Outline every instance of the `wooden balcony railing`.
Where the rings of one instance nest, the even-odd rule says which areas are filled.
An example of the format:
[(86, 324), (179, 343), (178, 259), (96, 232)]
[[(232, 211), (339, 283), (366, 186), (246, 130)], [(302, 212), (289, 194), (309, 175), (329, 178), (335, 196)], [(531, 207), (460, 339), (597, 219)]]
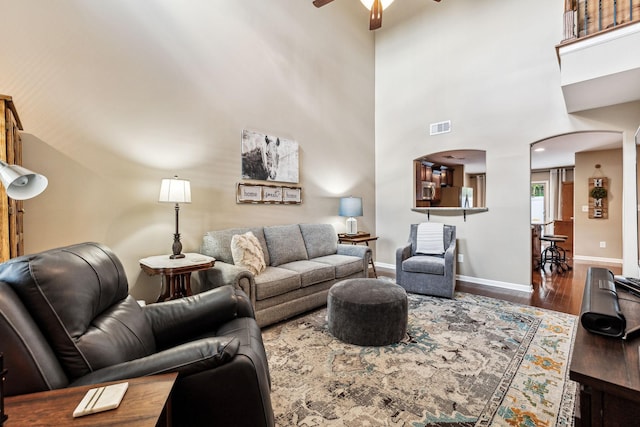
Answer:
[(563, 42), (596, 34), (603, 31), (607, 31), (622, 25), (640, 21), (640, 0), (565, 0), (564, 25), (564, 37)]

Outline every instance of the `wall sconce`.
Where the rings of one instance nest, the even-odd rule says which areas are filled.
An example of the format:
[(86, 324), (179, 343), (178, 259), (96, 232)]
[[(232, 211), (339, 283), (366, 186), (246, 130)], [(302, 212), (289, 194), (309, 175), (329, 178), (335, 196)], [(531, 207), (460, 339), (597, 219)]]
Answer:
[(177, 174), (173, 179), (162, 179), (159, 198), (159, 202), (164, 202), (175, 203), (175, 224), (176, 230), (174, 236), (174, 241), (172, 247), (172, 254), (169, 258), (174, 259), (183, 258), (186, 256), (181, 253), (182, 249), (182, 245), (180, 241), (179, 226), (179, 203), (191, 203), (191, 198), (190, 181), (178, 179)]
[(32, 198), (38, 195), (44, 191), (48, 185), (48, 179), (44, 176), (36, 173), (18, 165), (12, 165), (0, 160), (0, 178), (9, 198), (16, 200), (24, 200)]
[(353, 235), (357, 234), (357, 221), (354, 217), (363, 215), (362, 198), (358, 197), (348, 197), (340, 199), (339, 210), (339, 216), (348, 217), (346, 221), (346, 235)]

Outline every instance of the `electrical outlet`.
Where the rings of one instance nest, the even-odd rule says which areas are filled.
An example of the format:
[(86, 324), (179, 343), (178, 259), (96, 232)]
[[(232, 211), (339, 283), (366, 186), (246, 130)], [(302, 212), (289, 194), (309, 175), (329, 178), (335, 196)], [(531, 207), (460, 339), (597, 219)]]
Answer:
[(583, 205), (582, 208), (582, 212), (588, 212), (588, 205)]
[(606, 248), (606, 241), (601, 241), (599, 245), (601, 249), (602, 248)]
[(457, 257), (458, 262), (463, 263), (464, 261), (464, 255), (462, 254), (458, 254)]

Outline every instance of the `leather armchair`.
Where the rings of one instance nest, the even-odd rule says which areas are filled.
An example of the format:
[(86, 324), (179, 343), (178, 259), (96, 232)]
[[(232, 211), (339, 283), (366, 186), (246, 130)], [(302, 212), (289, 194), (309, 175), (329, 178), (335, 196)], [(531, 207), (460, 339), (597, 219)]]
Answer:
[(141, 307), (128, 292), (128, 285), (121, 262), (107, 247), (96, 243), (84, 243), (16, 258), (0, 265), (0, 352), (4, 353), (5, 367), (9, 370), (5, 384), (6, 396), (170, 372), (179, 372), (172, 394), (173, 425), (274, 426), (270, 396), (270, 380), (266, 355), (251, 303), (242, 291), (225, 286), (186, 298)]
[(408, 241), (405, 246), (396, 249), (396, 281), (408, 292), (443, 297), (452, 298), (454, 294), (456, 281), (456, 226), (444, 225), (443, 230), (444, 247), (445, 251), (443, 255), (428, 255), (416, 253), (418, 224), (412, 224)]

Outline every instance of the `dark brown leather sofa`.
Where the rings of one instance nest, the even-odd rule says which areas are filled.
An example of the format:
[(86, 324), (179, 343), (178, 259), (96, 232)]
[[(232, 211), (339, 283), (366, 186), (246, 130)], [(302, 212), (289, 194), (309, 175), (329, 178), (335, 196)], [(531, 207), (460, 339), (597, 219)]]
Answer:
[(250, 302), (244, 293), (229, 286), (220, 287), (191, 297), (141, 307), (128, 292), (128, 285), (121, 262), (107, 247), (95, 243), (84, 243), (16, 258), (0, 265), (0, 352), (4, 352), (4, 365), (8, 370), (4, 390), (7, 396), (177, 371), (179, 375), (172, 394), (172, 419), (175, 426), (219, 425), (224, 426), (274, 426), (270, 395), (270, 380), (265, 350)]

